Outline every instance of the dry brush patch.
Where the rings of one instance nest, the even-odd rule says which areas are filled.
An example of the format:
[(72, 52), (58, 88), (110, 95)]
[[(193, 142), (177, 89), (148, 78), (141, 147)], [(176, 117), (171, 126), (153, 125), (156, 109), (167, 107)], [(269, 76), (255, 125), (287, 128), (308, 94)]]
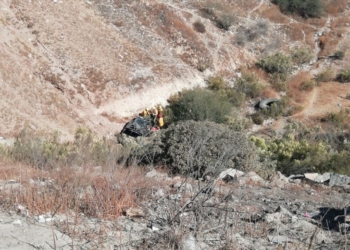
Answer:
[(47, 214), (48, 213), (53, 216), (58, 213), (66, 213), (73, 210), (77, 214), (81, 213), (95, 218), (112, 219), (118, 218), (127, 208), (140, 206), (142, 200), (149, 197), (156, 186), (158, 187), (164, 185), (156, 181), (149, 182), (142, 169), (134, 167), (128, 168), (118, 168), (111, 171), (100, 171), (98, 168), (84, 167), (79, 168), (69, 167), (51, 171), (39, 170), (27, 165), (23, 165), (11, 166), (11, 171), (1, 164), (0, 172), (5, 173), (9, 177), (17, 177), (15, 180), (19, 182), (20, 187), (5, 187), (0, 195), (1, 199), (1, 204), (4, 208), (11, 209), (19, 205), (25, 206), (31, 215)]
[(258, 11), (262, 17), (271, 21), (275, 23), (287, 23), (289, 22), (289, 18), (285, 15), (281, 13), (280, 9), (275, 5), (271, 5), (273, 6), (264, 6), (260, 9)]
[(327, 1), (329, 2), (325, 5), (325, 10), (328, 14), (335, 15), (342, 13), (346, 8), (348, 4), (348, 1), (346, 0), (335, 0), (331, 1)]

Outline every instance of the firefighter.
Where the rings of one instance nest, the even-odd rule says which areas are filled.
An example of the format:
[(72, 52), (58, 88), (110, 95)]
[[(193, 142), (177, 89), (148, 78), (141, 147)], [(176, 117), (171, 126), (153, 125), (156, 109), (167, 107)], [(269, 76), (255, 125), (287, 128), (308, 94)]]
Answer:
[(149, 111), (148, 108), (146, 108), (139, 114), (141, 117), (145, 117), (149, 115)]
[(160, 104), (157, 108), (158, 114), (164, 115), (163, 114), (164, 110), (163, 109), (161, 105)]
[(157, 125), (158, 121), (157, 123), (158, 116), (157, 118), (158, 114), (158, 111), (156, 107), (153, 107), (150, 112), (151, 119), (152, 123), (153, 126)]
[(157, 117), (158, 121), (158, 125), (160, 129), (161, 128), (164, 126), (164, 122), (163, 115), (160, 113), (158, 113)]

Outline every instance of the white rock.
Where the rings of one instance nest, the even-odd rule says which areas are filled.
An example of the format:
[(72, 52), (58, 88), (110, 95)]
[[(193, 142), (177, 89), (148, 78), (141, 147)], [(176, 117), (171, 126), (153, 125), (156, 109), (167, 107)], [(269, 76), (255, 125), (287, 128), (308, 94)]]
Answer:
[(18, 226), (22, 226), (22, 224), (21, 220), (18, 219), (18, 220), (13, 221), (12, 224)]

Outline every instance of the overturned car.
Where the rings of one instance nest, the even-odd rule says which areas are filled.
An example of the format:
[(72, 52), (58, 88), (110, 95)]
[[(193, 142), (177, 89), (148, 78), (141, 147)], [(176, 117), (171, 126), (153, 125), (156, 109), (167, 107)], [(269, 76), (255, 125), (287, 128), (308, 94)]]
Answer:
[(153, 132), (151, 124), (151, 121), (142, 117), (138, 117), (134, 118), (130, 121), (126, 123), (121, 131), (121, 134), (125, 134), (133, 137), (144, 136), (149, 136)]

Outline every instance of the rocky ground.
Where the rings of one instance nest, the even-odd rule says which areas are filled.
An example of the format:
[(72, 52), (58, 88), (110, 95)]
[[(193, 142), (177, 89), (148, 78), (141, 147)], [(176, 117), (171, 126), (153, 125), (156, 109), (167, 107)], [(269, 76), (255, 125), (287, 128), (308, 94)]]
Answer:
[[(0, 213), (0, 239), (2, 243), (0, 249), (187, 249), (325, 249), (347, 249), (350, 245), (350, 235), (348, 230), (350, 225), (350, 199), (349, 184), (350, 177), (342, 176), (345, 184), (334, 186), (334, 180), (315, 175), (285, 177), (280, 174), (272, 177), (270, 181), (265, 181), (253, 172), (245, 173), (233, 170), (225, 170), (217, 179), (195, 180), (169, 176), (165, 173), (153, 170), (145, 174), (150, 182), (157, 183), (138, 206), (126, 208), (123, 215), (115, 220), (105, 220), (88, 217), (83, 214), (52, 215), (48, 214), (33, 216), (25, 207), (19, 206), (10, 211)], [(19, 188), (18, 183), (2, 182), (1, 189)], [(166, 184), (159, 187), (159, 181)]]

